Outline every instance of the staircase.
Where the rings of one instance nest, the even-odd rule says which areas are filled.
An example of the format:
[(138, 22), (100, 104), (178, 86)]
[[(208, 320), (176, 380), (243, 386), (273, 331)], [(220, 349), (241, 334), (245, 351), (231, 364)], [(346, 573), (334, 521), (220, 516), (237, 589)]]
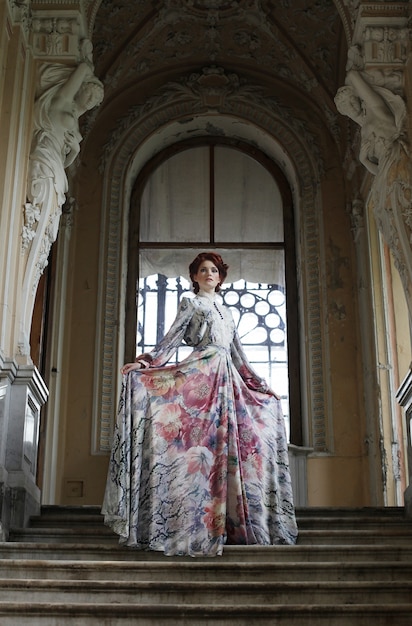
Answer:
[(104, 526), (98, 507), (65, 507), (43, 506), (40, 516), (32, 518), (29, 528), (11, 531), (9, 542), (1, 543), (0, 576), (0, 625), (85, 626), (164, 625), (168, 626), (237, 624), (251, 626), (258, 624), (290, 626), (412, 626), (412, 521), (404, 517), (403, 509), (394, 508), (330, 509), (298, 509), (299, 540), (297, 546), (252, 547), (231, 546), (224, 549), (224, 556), (214, 558), (166, 557), (160, 553), (147, 553), (119, 547), (116, 536)]

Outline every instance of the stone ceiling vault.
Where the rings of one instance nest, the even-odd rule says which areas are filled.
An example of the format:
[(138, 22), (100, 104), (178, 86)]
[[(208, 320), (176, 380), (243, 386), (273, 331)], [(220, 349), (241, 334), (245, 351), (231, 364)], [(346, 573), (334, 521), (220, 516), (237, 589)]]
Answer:
[(132, 107), (142, 105), (161, 91), (169, 82), (188, 81), (193, 73), (200, 73), (206, 68), (222, 68), (227, 75), (236, 74), (245, 84), (257, 87), (270, 98), (274, 98), (287, 114), (285, 118), (298, 120), (313, 133), (316, 128), (329, 129), (331, 136), (337, 135), (338, 117), (333, 99), (344, 79), (349, 21), (346, 9), (331, 0), (279, 0), (275, 2), (254, 0), (225, 1), (211, 0), (169, 0), (161, 1), (133, 0), (104, 0), (88, 4), (89, 27), (94, 50), (95, 72), (105, 85), (105, 100), (99, 110), (94, 112), (86, 125), (103, 131), (98, 121), (102, 120), (106, 132), (113, 132), (120, 119), (128, 115)]

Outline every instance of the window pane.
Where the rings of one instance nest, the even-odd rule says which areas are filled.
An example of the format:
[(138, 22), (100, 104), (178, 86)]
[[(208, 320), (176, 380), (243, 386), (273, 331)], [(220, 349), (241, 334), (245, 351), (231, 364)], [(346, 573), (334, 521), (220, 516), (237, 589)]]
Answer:
[[(139, 278), (138, 305), (138, 327), (136, 339), (136, 355), (152, 350), (168, 331), (175, 318), (179, 301), (184, 296), (193, 296), (191, 289), (191, 283), (186, 279), (182, 277), (169, 278), (161, 274)], [(193, 350), (187, 346), (182, 345), (173, 356), (169, 363), (178, 363)]]
[[(283, 250), (264, 250), (242, 249), (239, 245), (239, 249), (224, 249), (217, 247), (212, 248), (220, 254), (229, 266), (229, 279), (234, 282), (241, 278), (251, 283), (267, 283), (285, 286), (284, 278), (285, 274)], [(193, 248), (188, 246), (181, 249), (175, 249), (160, 248), (154, 249), (146, 248), (139, 251), (139, 277), (144, 277), (159, 273), (169, 277), (183, 276), (188, 279), (188, 266), (198, 253), (204, 251), (197, 246)], [(271, 298), (276, 297), (272, 293)]]
[(205, 146), (181, 152), (173, 156), (159, 166), (151, 175), (143, 191), (141, 203), (140, 230), (140, 242), (174, 242), (209, 241), (209, 149)]
[(276, 284), (251, 283), (244, 280), (240, 280), (229, 285), (225, 284), (221, 295), (225, 304), (231, 309), (242, 344), (249, 360), (259, 374), (266, 378), (272, 387), (284, 400), (288, 400), (288, 364), (286, 322), (286, 301), (284, 288)]
[(220, 242), (283, 242), (284, 237), (283, 228), (283, 212), (282, 201), (277, 184), (269, 172), (259, 163), (247, 155), (235, 149), (224, 147), (216, 147), (215, 154), (215, 241)]

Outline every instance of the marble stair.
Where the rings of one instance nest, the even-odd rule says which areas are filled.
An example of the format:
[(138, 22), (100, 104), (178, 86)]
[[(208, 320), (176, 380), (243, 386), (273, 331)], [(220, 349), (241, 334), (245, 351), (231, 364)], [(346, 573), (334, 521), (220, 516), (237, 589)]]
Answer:
[(255, 547), (229, 546), (222, 557), (208, 559), (174, 558), (157, 553), (147, 553), (119, 547), (116, 537), (104, 526), (98, 507), (69, 507), (43, 506), (40, 516), (31, 518), (29, 528), (12, 530), (8, 542), (1, 543), (0, 574), (0, 626), (16, 625), (70, 626), (181, 625), (207, 626), (220, 624), (302, 626), (412, 626), (412, 520), (405, 519), (403, 509), (395, 508), (329, 509), (312, 508), (298, 510), (299, 540), (296, 546)]

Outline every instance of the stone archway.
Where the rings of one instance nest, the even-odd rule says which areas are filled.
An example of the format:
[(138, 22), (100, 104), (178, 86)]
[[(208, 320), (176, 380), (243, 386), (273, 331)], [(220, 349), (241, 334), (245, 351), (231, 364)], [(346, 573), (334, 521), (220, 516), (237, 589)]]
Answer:
[[(300, 256), (305, 259), (304, 267), (300, 265), (301, 281), (301, 301), (313, 303), (313, 307), (302, 309), (302, 332), (311, 339), (305, 355), (305, 375), (311, 378), (304, 404), (307, 409), (303, 419), (310, 419), (312, 436), (318, 450), (325, 450), (329, 447), (326, 400), (324, 393), (323, 330), (320, 284), (318, 221), (320, 199), (317, 195), (317, 183), (322, 175), (319, 165), (323, 160), (313, 158), (313, 151), (307, 148), (313, 138), (298, 128), (293, 120), (285, 120), (287, 114), (274, 100), (262, 98), (258, 89), (253, 98), (249, 87), (247, 99), (242, 96), (241, 88), (228, 97), (225, 93), (226, 79), (214, 85), (213, 96), (219, 105), (211, 109), (208, 89), (199, 90), (202, 75), (196, 81), (197, 90), (183, 91), (181, 84), (168, 84), (157, 99), (152, 99), (152, 106), (133, 111), (121, 121), (108, 143), (102, 159), (101, 170), (106, 183), (102, 210), (108, 215), (106, 232), (102, 236), (102, 258), (106, 259), (106, 267), (100, 274), (107, 277), (100, 315), (95, 327), (103, 330), (99, 354), (96, 359), (102, 372), (95, 379), (103, 381), (102, 386), (95, 390), (94, 427), (96, 452), (109, 451), (111, 429), (118, 391), (116, 374), (122, 338), (118, 331), (118, 323), (122, 328), (122, 293), (126, 284), (118, 284), (123, 254), (119, 254), (124, 238), (130, 193), (138, 172), (148, 159), (159, 150), (179, 139), (210, 134), (211, 131), (247, 141), (258, 146), (283, 169), (293, 191), (300, 233)], [(176, 93), (182, 97), (176, 103)], [(312, 280), (306, 280), (309, 273)]]

